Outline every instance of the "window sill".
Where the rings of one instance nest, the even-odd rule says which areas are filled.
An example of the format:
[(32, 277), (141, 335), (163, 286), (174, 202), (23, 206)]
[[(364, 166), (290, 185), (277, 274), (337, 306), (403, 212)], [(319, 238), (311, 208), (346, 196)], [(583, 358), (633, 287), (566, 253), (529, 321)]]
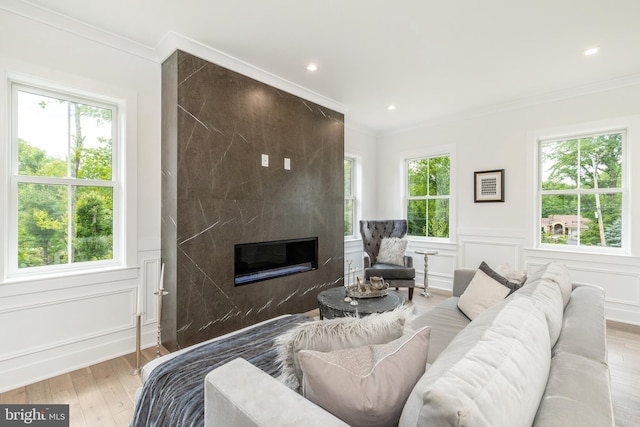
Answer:
[(525, 248), (524, 252), (530, 256), (548, 259), (549, 261), (558, 260), (564, 260), (587, 261), (604, 262), (614, 264), (627, 265), (630, 260), (636, 260), (640, 258), (625, 252), (604, 252), (602, 251), (598, 252), (591, 250), (567, 250), (560, 248), (532, 247), (534, 248)]

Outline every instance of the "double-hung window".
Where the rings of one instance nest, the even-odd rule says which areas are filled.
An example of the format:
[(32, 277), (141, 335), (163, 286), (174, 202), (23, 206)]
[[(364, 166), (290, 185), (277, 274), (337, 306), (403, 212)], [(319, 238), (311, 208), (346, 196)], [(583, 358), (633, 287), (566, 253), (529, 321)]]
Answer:
[(9, 216), (10, 226), (9, 273), (17, 274), (57, 271), (111, 264), (119, 258), (118, 215), (121, 206), (119, 196), (117, 126), (117, 107), (101, 101), (14, 83), (11, 88), (12, 141)]
[(407, 205), (408, 235), (438, 238), (449, 238), (450, 214), (450, 158), (447, 154), (438, 156), (406, 160)]
[(344, 160), (344, 237), (350, 237), (355, 236), (354, 221), (355, 223), (355, 159), (347, 157)]
[(623, 248), (623, 221), (625, 185), (624, 178), (625, 158), (625, 130), (606, 132), (572, 136), (559, 139), (546, 139), (538, 141), (539, 159), (538, 202), (540, 207), (539, 224), (540, 237), (538, 242), (541, 246), (552, 245), (558, 248)]

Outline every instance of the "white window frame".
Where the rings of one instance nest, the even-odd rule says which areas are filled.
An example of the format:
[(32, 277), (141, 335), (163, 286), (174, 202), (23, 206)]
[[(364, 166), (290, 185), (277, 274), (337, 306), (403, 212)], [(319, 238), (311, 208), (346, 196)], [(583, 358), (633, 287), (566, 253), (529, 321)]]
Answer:
[(358, 232), (357, 229), (357, 200), (358, 202), (357, 193), (357, 188), (356, 186), (358, 181), (356, 177), (357, 173), (357, 161), (355, 157), (347, 155), (345, 155), (343, 160), (347, 161), (347, 160), (351, 162), (351, 196), (344, 195), (345, 204), (348, 199), (352, 202), (352, 235), (344, 235), (344, 240), (351, 240), (356, 238)]
[[(51, 87), (45, 84), (17, 79), (10, 79), (8, 87), (8, 93), (11, 101), (9, 112), (10, 140), (8, 177), (7, 181), (9, 198), (6, 216), (8, 220), (8, 244), (5, 260), (5, 278), (11, 280), (18, 280), (76, 273), (100, 271), (125, 266), (124, 211), (125, 207), (124, 194), (124, 160), (122, 154), (123, 118), (122, 103), (117, 100), (103, 96), (74, 90), (66, 87)], [(18, 269), (18, 183), (36, 183), (85, 186), (106, 186), (113, 189), (113, 238), (112, 242), (113, 256), (111, 260), (89, 261)], [(33, 177), (18, 174), (17, 94), (19, 90), (35, 93), (59, 99), (112, 109), (112, 181), (78, 179), (66, 177)]]
[[(404, 218), (408, 220), (408, 202), (411, 200), (426, 200), (428, 205), (428, 200), (445, 199), (449, 200), (449, 233), (448, 237), (420, 236), (406, 234), (408, 238), (428, 241), (433, 242), (453, 242), (452, 234), (455, 227), (452, 217), (454, 210), (453, 203), (454, 199), (452, 196), (454, 187), (452, 178), (453, 172), (453, 164), (452, 164), (454, 157), (452, 152), (441, 152), (437, 151), (432, 153), (408, 157), (404, 158), (403, 173), (403, 185), (404, 199), (403, 204)], [(409, 162), (419, 160), (432, 159), (430, 158), (448, 157), (450, 163), (449, 190), (449, 194), (445, 196), (440, 195), (438, 196), (409, 196)]]
[[(534, 203), (536, 214), (534, 220), (534, 247), (538, 249), (570, 253), (590, 253), (616, 255), (628, 254), (630, 249), (630, 216), (629, 189), (630, 185), (629, 174), (628, 138), (629, 130), (626, 125), (590, 129), (586, 126), (582, 129), (576, 129), (556, 134), (535, 137), (534, 152), (535, 163), (534, 168), (535, 173), (534, 184)], [(540, 151), (542, 142), (566, 140), (610, 134), (622, 133), (622, 184), (620, 188), (611, 188), (595, 190), (591, 189), (561, 190), (542, 190), (542, 165)], [(620, 248), (614, 247), (567, 245), (542, 243), (542, 196), (553, 194), (572, 194), (579, 195), (594, 194), (597, 193), (622, 193), (622, 244)]]

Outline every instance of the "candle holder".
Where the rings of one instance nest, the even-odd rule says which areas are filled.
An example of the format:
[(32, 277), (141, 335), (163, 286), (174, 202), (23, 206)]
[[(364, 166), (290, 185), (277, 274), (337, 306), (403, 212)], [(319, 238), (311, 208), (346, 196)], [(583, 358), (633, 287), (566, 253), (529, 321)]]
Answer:
[(141, 356), (141, 325), (142, 313), (138, 312), (136, 315), (136, 365), (135, 369), (131, 373), (131, 375), (134, 376), (139, 374), (141, 370), (140, 364)]
[(351, 285), (351, 273), (352, 271), (351, 266), (352, 260), (347, 260), (346, 262), (348, 266), (347, 270), (347, 274), (344, 281), (345, 289), (345, 296), (344, 301), (347, 302), (351, 302), (352, 300), (350, 296), (348, 294), (348, 290), (350, 289)]
[(156, 354), (156, 358), (160, 357), (161, 337), (162, 328), (161, 324), (162, 314), (162, 301), (164, 296), (168, 295), (168, 292), (164, 290), (163, 284), (164, 276), (164, 266), (164, 262), (161, 267), (161, 271), (159, 285), (159, 290), (153, 294), (158, 296), (158, 312), (157, 319), (158, 317), (157, 326), (157, 333)]

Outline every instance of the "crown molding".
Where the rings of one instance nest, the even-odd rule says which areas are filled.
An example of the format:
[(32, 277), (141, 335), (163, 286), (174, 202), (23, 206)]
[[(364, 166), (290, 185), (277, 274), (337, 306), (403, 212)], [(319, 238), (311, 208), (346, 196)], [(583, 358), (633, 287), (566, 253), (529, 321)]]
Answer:
[(0, 9), (8, 12), (74, 35), (156, 63), (161, 63), (176, 50), (182, 50), (214, 63), (325, 107), (344, 114), (347, 110), (343, 104), (276, 75), (209, 46), (189, 38), (173, 31), (169, 31), (158, 43), (155, 47), (151, 47), (51, 10), (23, 0), (1, 0)]
[(409, 126), (380, 132), (379, 136), (389, 136), (415, 130), (474, 119), (494, 114), (522, 109), (550, 103), (557, 102), (588, 95), (622, 88), (640, 84), (640, 73), (623, 77), (559, 90), (542, 94), (533, 95), (506, 102), (482, 107), (432, 119)]
[[(297, 96), (344, 114), (348, 113), (348, 108), (343, 104), (216, 49), (170, 30), (154, 47), (143, 44), (24, 0), (1, 0), (0, 10), (35, 21), (39, 23), (156, 63), (161, 63), (176, 50), (182, 50)], [(429, 127), (473, 119), (493, 114), (521, 109), (640, 84), (640, 73), (624, 77), (526, 97), (507, 102), (487, 106), (439, 117), (412, 125), (384, 131), (373, 131), (354, 122), (346, 123), (349, 128), (366, 133), (373, 132), (378, 138)]]
[(43, 7), (26, 1), (16, 0), (3, 0), (0, 4), (0, 9), (13, 14), (74, 35), (115, 49), (145, 59), (152, 61), (157, 62), (157, 55), (153, 48), (99, 28)]
[(177, 50), (182, 50), (203, 59), (244, 75), (315, 103), (344, 114), (347, 110), (344, 105), (336, 101), (276, 75), (214, 48), (170, 30), (155, 47), (156, 54), (159, 62), (163, 62)]

